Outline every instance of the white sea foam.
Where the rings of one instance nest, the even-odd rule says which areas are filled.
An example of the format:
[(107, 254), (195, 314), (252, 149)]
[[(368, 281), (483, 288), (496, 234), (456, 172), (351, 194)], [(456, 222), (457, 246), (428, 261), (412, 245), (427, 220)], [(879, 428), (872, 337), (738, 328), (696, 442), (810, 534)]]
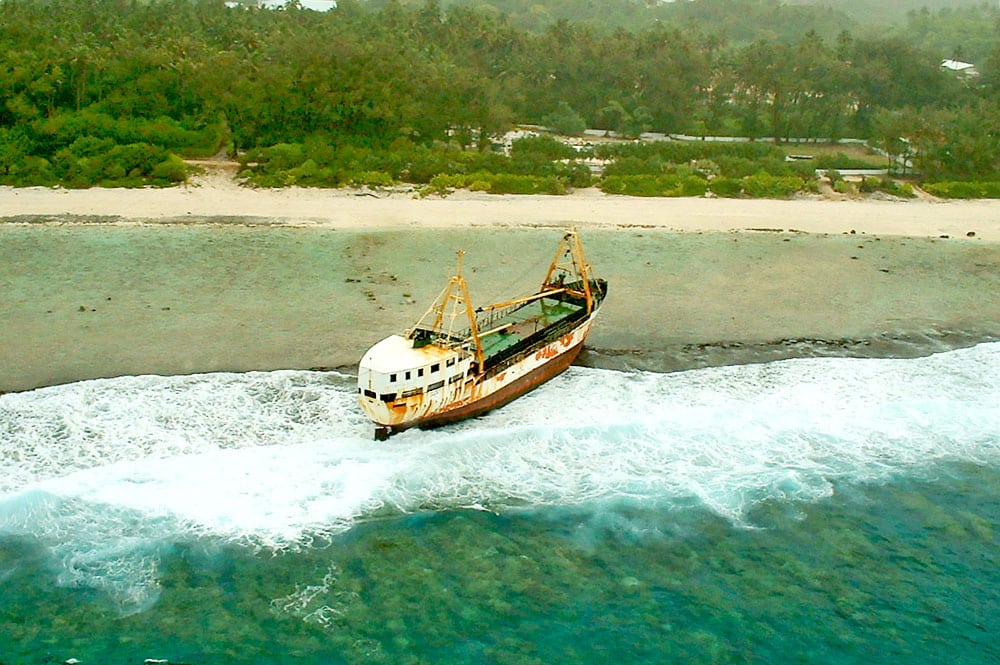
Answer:
[(163, 459), (224, 449), (242, 449), (272, 445), (287, 445), (365, 431), (363, 418), (353, 410), (354, 396), (348, 378), (332, 373), (282, 371), (266, 373), (218, 374), (172, 377), (142, 376), (82, 382), (0, 397), (0, 496), (49, 478), (62, 478), (76, 471), (123, 462)]
[(666, 374), (573, 368), (560, 378), (488, 416), (435, 431), (408, 431), (384, 443), (371, 441), (371, 429), (356, 409), (353, 379), (336, 374), (298, 371), (177, 377), (137, 377), (85, 382), (0, 397), (0, 533), (38, 537), (63, 561), (65, 583), (104, 585), (121, 599), (125, 609), (140, 609), (156, 594), (156, 544), (200, 535), (266, 547), (294, 547), (380, 514), (477, 506), (499, 511), (520, 506), (568, 506), (625, 498), (642, 501), (697, 501), (737, 523), (760, 501), (771, 499), (815, 500), (829, 495), (838, 480), (881, 480), (899, 472), (919, 474), (941, 460), (1000, 463), (1000, 343), (976, 347), (910, 360), (805, 359)]

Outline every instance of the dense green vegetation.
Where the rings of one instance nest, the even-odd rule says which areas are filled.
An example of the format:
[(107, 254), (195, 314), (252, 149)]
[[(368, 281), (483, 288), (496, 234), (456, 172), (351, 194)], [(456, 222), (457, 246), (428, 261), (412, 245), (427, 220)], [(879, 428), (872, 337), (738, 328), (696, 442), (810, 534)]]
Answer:
[[(500, 4), (344, 0), (331, 12), (230, 7), (220, 0), (0, 0), (0, 184), (124, 185), (177, 183), (187, 176), (181, 157), (206, 156), (223, 149), (241, 156), (247, 177), (259, 185), (378, 186), (403, 181), (429, 186), (433, 192), (465, 186), (494, 192), (559, 191), (592, 183), (591, 173), (575, 156), (611, 160), (603, 185), (607, 191), (666, 194), (712, 191), (750, 195), (786, 195), (791, 184), (809, 182), (814, 168), (848, 168), (845, 162), (794, 164), (771, 144), (657, 143), (650, 147), (600, 147), (578, 153), (551, 141), (518, 142), (510, 155), (491, 152), (491, 139), (517, 123), (548, 123), (570, 134), (598, 126), (628, 138), (650, 130), (698, 135), (823, 139), (862, 136), (892, 154), (907, 154), (924, 178), (934, 181), (1000, 181), (1000, 10), (987, 4), (938, 12), (911, 10), (905, 27), (872, 34), (847, 15), (822, 6), (764, 0), (701, 0), (666, 5), (624, 2), (645, 19), (613, 30), (602, 23), (598, 3), (539, 4), (549, 15), (528, 26), (515, 2)], [(964, 80), (940, 68), (941, 59), (963, 53), (984, 55), (980, 78)], [(569, 17), (552, 16), (555, 6), (574, 10)]]
[[(540, 32), (561, 20), (606, 29), (620, 28), (635, 32), (644, 30), (656, 22), (716, 37), (728, 44), (744, 44), (759, 40), (795, 42), (808, 32), (815, 32), (830, 42), (844, 31), (863, 37), (892, 34), (915, 42), (946, 57), (978, 62), (989, 56), (996, 39), (996, 3), (983, 0), (682, 0), (671, 2), (627, 0), (441, 0), (444, 7), (472, 7), (506, 16), (519, 28)], [(384, 7), (387, 0), (368, 0), (370, 6)]]
[[(827, 39), (833, 39), (843, 31), (868, 36), (899, 28), (915, 17), (932, 16), (944, 34), (964, 35), (963, 40), (989, 34), (993, 27), (989, 22), (981, 23), (952, 19), (952, 13), (969, 17), (980, 15), (991, 4), (982, 0), (786, 0), (680, 0), (672, 2), (648, 2), (644, 0), (475, 0), (441, 0), (444, 7), (472, 7), (508, 17), (519, 28), (541, 32), (560, 20), (586, 24), (592, 27), (640, 31), (656, 21), (720, 37), (730, 43), (750, 42), (759, 39), (793, 41), (813, 30)], [(369, 0), (369, 5), (378, 8), (385, 7), (389, 0)], [(957, 42), (943, 44), (950, 50)]]
[[(473, 7), (496, 16), (505, 15), (519, 28), (540, 33), (559, 21), (567, 21), (597, 29), (640, 31), (657, 22), (720, 36), (728, 41), (752, 41), (759, 38), (776, 39), (792, 39), (813, 29), (831, 39), (844, 30), (854, 30), (857, 26), (856, 20), (843, 11), (829, 7), (829, 3), (797, 3), (778, 0), (705, 0), (669, 2), (650, 2), (634, 0), (561, 0), (557, 1), (515, 0), (443, 0), (444, 8)], [(382, 8), (392, 0), (369, 0), (370, 6)]]

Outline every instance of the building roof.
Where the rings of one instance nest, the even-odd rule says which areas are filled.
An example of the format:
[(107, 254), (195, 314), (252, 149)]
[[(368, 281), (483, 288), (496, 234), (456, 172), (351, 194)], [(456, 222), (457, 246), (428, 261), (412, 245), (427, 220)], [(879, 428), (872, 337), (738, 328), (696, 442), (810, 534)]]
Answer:
[(963, 71), (971, 69), (975, 66), (971, 63), (964, 62), (951, 59), (943, 59), (941, 65), (942, 67), (954, 71)]

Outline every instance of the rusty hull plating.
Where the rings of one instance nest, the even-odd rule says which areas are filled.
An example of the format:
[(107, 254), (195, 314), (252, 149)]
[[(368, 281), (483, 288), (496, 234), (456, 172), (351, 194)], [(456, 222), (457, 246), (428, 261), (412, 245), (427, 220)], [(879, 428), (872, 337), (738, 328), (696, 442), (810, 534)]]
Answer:
[(479, 415), (509, 402), (566, 369), (578, 355), (607, 292), (607, 281), (594, 277), (574, 228), (565, 233), (539, 290), (534, 294), (473, 309), (465, 280), (461, 275), (463, 251), (458, 254), (458, 269), (430, 308), (411, 329), (402, 335), (392, 335), (374, 345), (362, 356), (358, 371), (359, 406), (376, 425), (377, 440), (413, 426), (432, 427)]

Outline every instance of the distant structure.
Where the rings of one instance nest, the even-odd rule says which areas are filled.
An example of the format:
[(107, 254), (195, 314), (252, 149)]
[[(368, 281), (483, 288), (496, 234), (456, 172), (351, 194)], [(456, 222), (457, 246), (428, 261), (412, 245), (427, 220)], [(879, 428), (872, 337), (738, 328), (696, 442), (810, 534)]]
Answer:
[[(227, 0), (225, 3), (228, 8), (248, 7), (256, 7), (268, 9), (285, 9), (288, 5), (292, 4), (293, 0)], [(300, 8), (323, 12), (328, 11), (337, 7), (337, 0), (298, 0), (297, 4)]]
[(941, 63), (941, 67), (951, 71), (963, 78), (970, 78), (979, 76), (979, 73), (974, 64), (951, 59), (944, 59)]

